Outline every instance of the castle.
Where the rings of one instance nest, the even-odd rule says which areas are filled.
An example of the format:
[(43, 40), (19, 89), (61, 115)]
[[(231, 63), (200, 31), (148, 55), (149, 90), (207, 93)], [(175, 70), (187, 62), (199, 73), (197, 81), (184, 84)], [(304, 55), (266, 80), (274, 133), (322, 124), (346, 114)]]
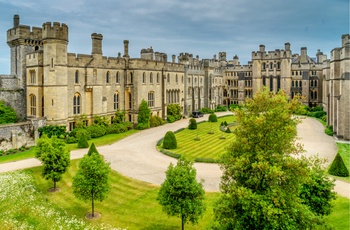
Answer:
[(166, 54), (154, 51), (152, 47), (140, 50), (140, 58), (129, 57), (129, 41), (124, 39), (124, 52), (116, 57), (103, 57), (102, 46), (103, 35), (95, 33), (91, 34), (92, 44), (91, 54), (80, 54), (68, 53), (68, 25), (61, 23), (44, 23), (41, 28), (21, 25), (19, 15), (14, 15), (13, 27), (7, 31), (7, 43), (11, 50), (11, 75), (0, 75), (0, 98), (15, 108), (21, 120), (44, 117), (47, 124), (66, 125), (68, 131), (74, 128), (76, 116), (86, 114), (90, 123), (94, 115), (113, 117), (118, 109), (126, 111), (126, 121), (137, 122), (138, 107), (143, 99), (147, 101), (153, 115), (166, 118), (167, 104), (176, 103), (181, 106), (184, 115), (188, 115), (193, 111), (206, 107), (213, 109), (218, 105), (241, 104), (265, 86), (272, 91), (284, 90), (290, 99), (299, 94), (303, 96), (303, 104), (310, 106), (322, 106), (327, 113), (327, 123), (333, 126), (335, 136), (348, 140), (350, 139), (350, 39), (349, 34), (341, 36), (341, 47), (332, 50), (329, 58), (319, 50), (314, 59), (308, 56), (306, 47), (302, 47), (299, 54), (292, 53), (289, 42), (284, 44), (284, 49), (277, 49), (273, 51), (265, 51), (265, 45), (260, 45), (259, 50), (252, 52), (251, 61), (246, 65), (241, 65), (237, 56), (231, 60), (227, 60), (225, 51), (210, 59), (200, 59), (188, 53), (180, 53), (177, 59), (173, 54), (170, 63)]

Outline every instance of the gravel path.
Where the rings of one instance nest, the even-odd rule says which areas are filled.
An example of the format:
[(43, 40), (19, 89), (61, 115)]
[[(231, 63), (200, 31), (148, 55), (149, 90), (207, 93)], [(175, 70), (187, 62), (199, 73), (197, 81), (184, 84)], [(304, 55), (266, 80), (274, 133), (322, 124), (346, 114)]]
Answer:
[[(145, 130), (128, 137), (110, 145), (97, 147), (98, 151), (110, 162), (113, 170), (117, 171), (123, 175), (152, 184), (159, 185), (165, 180), (165, 171), (170, 163), (176, 164), (176, 160), (161, 153), (156, 150), (156, 142), (163, 137), (168, 130), (175, 131), (188, 125), (189, 119), (184, 119), (177, 122), (154, 128)], [(337, 147), (333, 138), (325, 134), (323, 130), (323, 125), (314, 119), (306, 117), (298, 127), (299, 142), (303, 144), (306, 151), (304, 154), (309, 156), (317, 154), (321, 157), (326, 159), (327, 164), (331, 163), (337, 152)], [(193, 164), (197, 170), (197, 179), (204, 179), (204, 186), (207, 191), (219, 191), (220, 177), (222, 173), (218, 165), (214, 164), (198, 163)], [(28, 159), (20, 161), (0, 164), (0, 172), (4, 172), (37, 166), (41, 163), (35, 159)], [(350, 184), (337, 180), (335, 187), (335, 191), (340, 195), (350, 199)], [(74, 159), (80, 158), (87, 153), (87, 149), (79, 149), (71, 152), (71, 158)], [(206, 115), (202, 118), (197, 118), (197, 121), (207, 120), (208, 116)], [(230, 113), (230, 112), (219, 113), (219, 117)]]

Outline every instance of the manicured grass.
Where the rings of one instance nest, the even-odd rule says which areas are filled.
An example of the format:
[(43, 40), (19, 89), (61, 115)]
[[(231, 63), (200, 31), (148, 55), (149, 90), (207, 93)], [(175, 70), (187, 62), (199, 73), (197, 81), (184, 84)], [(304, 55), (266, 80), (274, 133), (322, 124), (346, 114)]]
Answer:
[[(175, 134), (177, 141), (177, 149), (172, 150), (170, 151), (175, 153), (180, 154), (190, 160), (194, 160), (196, 158), (207, 158), (218, 159), (222, 154), (226, 152), (226, 149), (234, 138), (234, 134), (222, 132), (219, 128), (220, 124), (225, 121), (229, 124), (235, 122), (235, 117), (232, 115), (218, 118), (218, 122), (205, 122), (197, 124), (197, 130), (190, 130), (187, 128)], [(196, 141), (195, 139), (197, 135), (200, 140)], [(207, 134), (212, 131), (214, 134)], [(225, 137), (225, 139), (220, 139), (220, 137)]]
[(333, 201), (333, 211), (329, 216), (325, 217), (326, 222), (332, 227), (335, 229), (341, 230), (350, 229), (350, 200), (346, 198), (339, 196), (338, 195), (335, 201)]
[[(338, 148), (338, 152), (341, 156), (346, 166), (350, 173), (350, 144), (342, 143), (336, 143)], [(350, 176), (348, 177), (341, 177), (331, 176), (334, 177), (336, 179), (342, 180), (348, 182), (350, 182)]]
[[(160, 187), (143, 182), (138, 181), (125, 177), (114, 171), (112, 171), (110, 179), (111, 185), (111, 190), (106, 200), (95, 203), (95, 211), (103, 214), (100, 219), (91, 221), (86, 220), (94, 225), (98, 225), (104, 223), (115, 227), (126, 228), (130, 230), (135, 229), (179, 229), (181, 225), (180, 219), (175, 217), (169, 217), (162, 211), (162, 207), (158, 204), (156, 198)], [(55, 193), (50, 193), (46, 191), (53, 186), (51, 181), (44, 180), (41, 176), (41, 167), (32, 168), (25, 171), (33, 175), (36, 187), (44, 194), (43, 199), (47, 199), (54, 207), (65, 210), (70, 215), (74, 215), (83, 220), (85, 215), (91, 211), (91, 202), (86, 203), (76, 199), (73, 193), (71, 185), (72, 183), (72, 178), (75, 174), (77, 170), (79, 160), (73, 160), (68, 172), (64, 174), (63, 179), (57, 185), (61, 190)], [(213, 203), (218, 193), (207, 193), (206, 198), (207, 210), (203, 218), (200, 220), (198, 225), (193, 226), (190, 224), (186, 225), (186, 229), (204, 229), (212, 222), (213, 207)]]
[[(88, 141), (88, 142), (90, 146), (93, 141), (97, 147), (98, 146), (99, 146), (111, 144), (135, 133), (139, 132), (139, 130), (130, 130), (126, 132), (118, 134), (110, 134), (97, 138), (92, 139)], [(31, 149), (19, 153), (3, 156), (0, 157), (0, 163), (4, 163), (8, 162), (17, 161), (30, 158), (34, 158), (35, 156), (35, 152), (33, 146)], [(74, 144), (67, 144), (67, 146), (69, 150), (73, 150), (78, 149), (77, 147), (77, 143), (72, 143)]]
[[(95, 203), (95, 211), (102, 214), (101, 218), (94, 220), (87, 220), (85, 216), (91, 209), (91, 202), (85, 202), (76, 199), (72, 191), (72, 178), (75, 174), (80, 160), (73, 160), (68, 172), (63, 175), (63, 179), (57, 184), (60, 189), (58, 192), (52, 193), (47, 190), (53, 186), (51, 181), (44, 180), (41, 176), (42, 167), (39, 167), (23, 170), (32, 179), (24, 181), (25, 185), (22, 189), (18, 189), (12, 192), (7, 189), (10, 187), (3, 183), (2, 176), (7, 174), (1, 174), (0, 177), (1, 184), (0, 189), (8, 190), (5, 198), (3, 190), (0, 194), (0, 223), (1, 229), (18, 229), (18, 225), (27, 226), (31, 226), (38, 230), (45, 229), (59, 229), (59, 227), (66, 229), (101, 229), (102, 225), (116, 228), (139, 229), (153, 230), (154, 229), (165, 230), (180, 229), (181, 223), (180, 219), (176, 217), (169, 217), (162, 212), (162, 207), (157, 203), (156, 198), (160, 187), (125, 177), (114, 171), (112, 171), (110, 179), (111, 185), (111, 190), (106, 200)], [(339, 196), (334, 202), (334, 210), (330, 216), (325, 218), (329, 225), (338, 229), (349, 229), (349, 210), (350, 200)], [(203, 217), (199, 221), (198, 225), (186, 224), (185, 229), (208, 229), (213, 220), (213, 205), (220, 193), (206, 193), (205, 203), (207, 207)], [(28, 186), (34, 183), (34, 187)], [(9, 181), (14, 181), (10, 177)], [(14, 193), (18, 194), (16, 197)]]

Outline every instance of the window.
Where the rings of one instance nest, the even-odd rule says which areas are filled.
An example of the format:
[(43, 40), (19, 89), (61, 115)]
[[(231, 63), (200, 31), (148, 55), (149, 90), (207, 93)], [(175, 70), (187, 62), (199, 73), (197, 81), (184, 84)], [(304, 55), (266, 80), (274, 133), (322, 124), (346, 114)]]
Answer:
[(119, 70), (116, 74), (116, 83), (120, 83), (120, 81)]
[(34, 70), (32, 71), (30, 71), (30, 82), (31, 84), (35, 84), (36, 82), (36, 75)]
[(277, 68), (279, 71), (280, 67), (280, 62), (278, 62), (277, 64)]
[(133, 82), (133, 73), (130, 73), (130, 84), (134, 83)]
[(117, 91), (114, 95), (114, 110), (120, 109), (119, 108), (119, 94)]
[(32, 94), (29, 96), (30, 100), (30, 115), (32, 116), (36, 116), (36, 96)]
[[(266, 63), (264, 62), (262, 66), (262, 69), (265, 70), (266, 68)], [(236, 76), (236, 75), (235, 74), (235, 76)]]
[(44, 116), (44, 97), (42, 97), (42, 116)]
[(294, 87), (294, 81), (292, 81), (292, 87)]
[(148, 95), (148, 107), (154, 107), (154, 92), (149, 92)]
[(78, 93), (76, 93), (73, 98), (73, 114), (80, 114), (80, 109), (81, 103), (80, 94)]
[(271, 61), (270, 66), (271, 71), (273, 68), (273, 63)]
[(80, 71), (76, 70), (75, 75), (75, 84), (78, 84), (79, 82), (79, 72)]
[(273, 89), (273, 78), (274, 77), (270, 76), (270, 90), (272, 93)]
[(153, 73), (150, 73), (150, 84), (153, 84)]
[(184, 82), (184, 77), (182, 75), (182, 80), (181, 80), (183, 84)]
[(157, 75), (156, 80), (158, 84), (159, 82), (159, 73), (157, 73)]
[(106, 76), (106, 83), (109, 83), (109, 77), (110, 73), (111, 72), (107, 71)]
[(168, 83), (170, 83), (170, 73), (169, 75), (168, 73), (167, 78)]
[(176, 73), (176, 83), (178, 83), (178, 75)]
[(280, 90), (281, 86), (281, 77), (279, 76), (277, 76), (277, 90)]
[(144, 71), (142, 79), (142, 83), (146, 83), (146, 73)]
[(129, 93), (129, 109), (133, 108), (132, 107), (132, 96), (130, 91)]

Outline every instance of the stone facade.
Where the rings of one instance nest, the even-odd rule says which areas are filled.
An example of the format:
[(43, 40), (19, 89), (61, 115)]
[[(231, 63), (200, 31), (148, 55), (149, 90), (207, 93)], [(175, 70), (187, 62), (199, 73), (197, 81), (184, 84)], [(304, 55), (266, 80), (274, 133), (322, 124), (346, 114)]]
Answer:
[[(349, 107), (349, 98), (344, 95), (350, 91), (346, 83), (349, 73), (348, 66), (349, 52), (345, 52), (344, 47), (333, 50), (330, 60), (319, 50), (314, 59), (308, 56), (306, 47), (301, 47), (300, 54), (292, 53), (289, 42), (284, 44), (284, 49), (277, 49), (273, 51), (265, 51), (265, 45), (259, 45), (259, 51), (252, 51), (252, 60), (246, 65), (241, 65), (237, 56), (231, 60), (227, 60), (225, 51), (210, 59), (200, 59), (188, 53), (180, 53), (178, 57), (173, 54), (169, 63), (166, 53), (154, 52), (152, 47), (140, 50), (140, 58), (132, 58), (129, 54), (129, 40), (124, 40), (124, 52), (116, 57), (103, 56), (102, 35), (95, 33), (91, 34), (92, 44), (91, 54), (78, 54), (68, 53), (68, 26), (62, 23), (44, 23), (41, 28), (25, 26), (19, 23), (19, 16), (15, 16), (13, 28), (7, 31), (7, 42), (11, 50), (11, 74), (16, 77), (18, 86), (25, 93), (25, 113), (28, 118), (46, 117), (48, 124), (66, 125), (68, 130), (73, 128), (75, 117), (84, 113), (91, 123), (94, 115), (113, 117), (117, 109), (126, 110), (126, 120), (136, 123), (139, 104), (143, 99), (147, 101), (153, 115), (165, 118), (167, 104), (178, 103), (186, 116), (193, 111), (206, 107), (213, 109), (218, 105), (240, 104), (251, 97), (265, 86), (274, 92), (284, 90), (291, 99), (296, 95), (302, 95), (304, 104), (310, 106), (324, 106), (329, 112), (329, 106), (334, 107), (328, 95), (337, 94), (336, 90), (329, 90), (331, 82), (338, 81), (342, 96), (338, 103), (339, 109), (329, 113), (329, 124), (335, 125), (334, 115), (345, 117)], [(350, 129), (345, 119), (336, 119), (336, 135), (349, 139), (349, 135), (341, 134), (341, 129)], [(343, 76), (341, 81), (335, 80)]]

